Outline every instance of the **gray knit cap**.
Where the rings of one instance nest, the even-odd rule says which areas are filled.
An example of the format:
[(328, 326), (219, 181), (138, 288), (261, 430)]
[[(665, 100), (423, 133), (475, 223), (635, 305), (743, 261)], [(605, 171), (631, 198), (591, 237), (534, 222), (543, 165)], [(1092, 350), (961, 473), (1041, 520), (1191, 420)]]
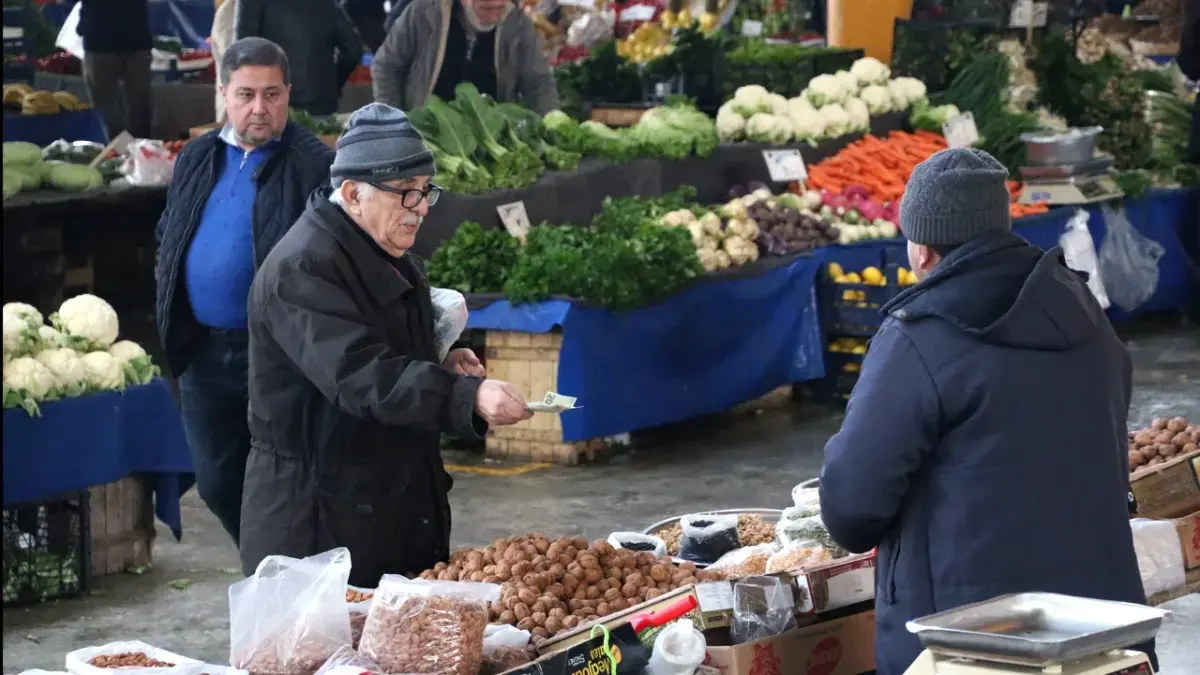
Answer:
[(404, 112), (382, 103), (370, 103), (351, 114), (341, 135), (336, 142), (336, 155), (330, 171), (332, 185), (336, 190), (344, 181), (383, 182), (422, 176), (431, 176), (436, 172), (433, 157), (419, 133), (411, 124)]
[(1009, 172), (988, 153), (976, 149), (958, 148), (939, 151), (915, 167), (909, 179), (900, 206), (900, 229), (907, 239), (917, 244), (952, 246), (962, 244), (988, 231), (1012, 229), (1009, 211), (1009, 193), (1005, 183)]

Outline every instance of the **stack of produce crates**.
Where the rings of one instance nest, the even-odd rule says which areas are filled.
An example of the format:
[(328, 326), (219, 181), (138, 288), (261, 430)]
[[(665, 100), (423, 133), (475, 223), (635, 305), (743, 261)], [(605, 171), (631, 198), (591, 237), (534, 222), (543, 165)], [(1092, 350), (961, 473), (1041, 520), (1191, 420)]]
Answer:
[(829, 276), (823, 284), (823, 321), (827, 343), (825, 367), (826, 377), (817, 387), (819, 397), (828, 401), (845, 402), (856, 384), (869, 341), (881, 325), (884, 317), (879, 310), (897, 294), (909, 280), (908, 273), (895, 264), (886, 265), (883, 270), (872, 266), (859, 271), (844, 271), (836, 263), (829, 266)]
[(3, 603), (5, 607), (78, 597), (87, 591), (90, 578), (90, 514), (89, 493), (84, 491), (41, 501), (10, 506), (3, 509), (2, 521), (3, 543)]

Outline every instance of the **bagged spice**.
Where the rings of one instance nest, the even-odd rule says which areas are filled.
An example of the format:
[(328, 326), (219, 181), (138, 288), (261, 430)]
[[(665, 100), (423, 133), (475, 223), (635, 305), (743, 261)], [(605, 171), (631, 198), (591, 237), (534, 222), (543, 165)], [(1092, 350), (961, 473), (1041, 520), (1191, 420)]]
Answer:
[(766, 563), (765, 574), (797, 571), (809, 566), (817, 565), (832, 561), (833, 559), (828, 550), (822, 545), (812, 542), (805, 542), (788, 545), (773, 555)]
[(802, 517), (792, 517), (791, 509), (787, 509), (779, 523), (776, 530), (779, 543), (786, 547), (793, 545), (803, 545), (807, 543), (814, 543), (825, 547), (833, 558), (845, 557), (848, 553), (835, 543), (830, 536), (819, 513), (815, 515)]
[(725, 579), (735, 579), (765, 574), (767, 565), (772, 556), (779, 551), (779, 546), (774, 543), (740, 548), (730, 552), (723, 556), (705, 570), (706, 573), (713, 574)]
[(679, 556), (684, 560), (696, 563), (711, 563), (741, 546), (738, 530), (738, 519), (736, 515), (694, 514), (681, 517), (682, 537)]
[(608, 539), (608, 543), (617, 549), (623, 549), (638, 552), (645, 552), (652, 553), (657, 559), (668, 555), (666, 543), (661, 538), (633, 532), (613, 532)]

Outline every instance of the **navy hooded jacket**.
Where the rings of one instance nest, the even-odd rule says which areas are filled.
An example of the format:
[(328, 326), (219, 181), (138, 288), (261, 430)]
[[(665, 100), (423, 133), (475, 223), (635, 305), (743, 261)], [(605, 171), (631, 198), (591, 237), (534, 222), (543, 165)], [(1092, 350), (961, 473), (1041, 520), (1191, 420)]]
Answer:
[(1044, 253), (1013, 233), (999, 232), (976, 239), (950, 253), (924, 281), (904, 291), (883, 309), (888, 316), (870, 344), (841, 429), (827, 445), (819, 487), (823, 519), (833, 539), (854, 553), (877, 548), (877, 666), (879, 675), (901, 675), (922, 650), (916, 637), (905, 629), (909, 620), (1013, 592), (1042, 591), (1143, 604), (1145, 600), (1129, 525), (1126, 418), (1131, 396), (1132, 361), (1081, 276), (1065, 266), (1060, 248)]

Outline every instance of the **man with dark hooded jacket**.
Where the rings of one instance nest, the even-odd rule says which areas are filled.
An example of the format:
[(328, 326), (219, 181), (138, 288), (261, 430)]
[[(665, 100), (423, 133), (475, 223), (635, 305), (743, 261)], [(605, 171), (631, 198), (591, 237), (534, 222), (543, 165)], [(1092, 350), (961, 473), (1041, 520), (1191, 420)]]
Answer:
[(479, 440), (490, 426), (508, 425), (532, 417), (522, 396), (508, 383), (485, 379), (480, 360), (468, 348), (451, 349), (443, 360), (435, 340), (431, 291), (420, 260), (409, 252), (423, 219), (441, 191), (429, 182), (434, 170), (433, 156), (402, 111), (374, 102), (352, 114), (340, 139), (331, 173), (333, 188), (315, 192), (305, 213), (269, 254), (253, 283), (250, 301), (250, 427), (253, 438), (243, 501), (241, 559), (247, 575), (268, 555), (304, 557), (337, 547), (348, 547), (354, 561), (350, 583), (374, 589), (382, 574), (414, 574), (448, 559), (451, 525), (448, 495), (453, 481), (444, 469), (439, 446), (441, 431)]
[[(918, 639), (904, 628), (909, 620), (1010, 593), (1040, 591), (1135, 603), (1145, 603), (1128, 517), (1127, 411), (1131, 400), (1131, 360), (1082, 277), (1065, 266), (1060, 248), (1044, 253), (1010, 231), (1005, 168), (985, 153), (967, 148), (941, 151), (916, 168), (907, 184), (900, 215), (912, 269), (920, 280), (883, 308), (887, 318), (871, 342), (840, 431), (827, 443), (820, 481), (821, 513), (832, 539), (852, 552), (878, 548), (876, 599), (878, 675), (901, 675), (922, 651)], [(1153, 656), (1153, 643), (1141, 646)]]

